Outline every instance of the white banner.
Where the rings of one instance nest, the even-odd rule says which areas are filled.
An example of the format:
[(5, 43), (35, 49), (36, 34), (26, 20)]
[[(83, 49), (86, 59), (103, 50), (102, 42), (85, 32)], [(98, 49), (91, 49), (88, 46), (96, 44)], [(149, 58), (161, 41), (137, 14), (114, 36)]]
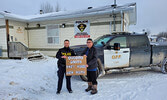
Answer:
[(75, 31), (75, 36), (73, 37), (78, 38), (89, 38), (90, 36), (90, 24), (89, 20), (85, 20), (87, 21), (76, 21), (74, 25)]

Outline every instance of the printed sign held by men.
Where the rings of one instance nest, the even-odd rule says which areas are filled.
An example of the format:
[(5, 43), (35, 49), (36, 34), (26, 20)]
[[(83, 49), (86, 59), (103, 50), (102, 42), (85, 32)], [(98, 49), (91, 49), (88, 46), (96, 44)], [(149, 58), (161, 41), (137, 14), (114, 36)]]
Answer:
[(87, 74), (86, 61), (86, 56), (70, 56), (66, 58), (66, 76), (79, 75), (86, 75)]

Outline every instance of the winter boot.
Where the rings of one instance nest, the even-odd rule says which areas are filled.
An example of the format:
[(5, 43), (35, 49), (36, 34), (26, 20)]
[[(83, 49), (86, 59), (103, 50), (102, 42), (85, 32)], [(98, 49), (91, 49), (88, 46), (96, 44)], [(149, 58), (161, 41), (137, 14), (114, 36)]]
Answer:
[(56, 94), (60, 94), (60, 91), (57, 91)]
[(98, 92), (97, 89), (97, 85), (93, 85), (93, 88), (91, 92), (92, 95), (97, 93)]
[(88, 88), (84, 90), (87, 92), (93, 89), (92, 87), (92, 83), (90, 82), (88, 82)]
[(72, 89), (69, 89), (68, 91), (69, 93), (73, 93)]

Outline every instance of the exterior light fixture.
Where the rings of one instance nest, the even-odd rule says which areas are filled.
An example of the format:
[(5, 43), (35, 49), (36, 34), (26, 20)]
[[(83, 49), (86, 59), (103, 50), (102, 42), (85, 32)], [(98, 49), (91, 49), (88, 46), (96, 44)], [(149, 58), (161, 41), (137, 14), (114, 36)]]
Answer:
[(62, 25), (62, 28), (65, 28), (66, 26), (66, 24), (64, 22)]

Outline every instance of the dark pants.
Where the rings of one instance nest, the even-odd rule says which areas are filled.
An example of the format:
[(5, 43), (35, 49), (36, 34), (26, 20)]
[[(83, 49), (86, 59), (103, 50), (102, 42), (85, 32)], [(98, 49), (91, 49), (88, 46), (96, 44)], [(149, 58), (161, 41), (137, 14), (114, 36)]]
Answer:
[(87, 74), (88, 82), (92, 82), (92, 85), (97, 85), (97, 78), (96, 71), (87, 71)]
[[(58, 76), (58, 86), (57, 91), (61, 91), (63, 82), (64, 75), (66, 75), (66, 68), (61, 66), (59, 66), (59, 68), (57, 72)], [(66, 76), (66, 86), (69, 91), (71, 90), (71, 76)]]

